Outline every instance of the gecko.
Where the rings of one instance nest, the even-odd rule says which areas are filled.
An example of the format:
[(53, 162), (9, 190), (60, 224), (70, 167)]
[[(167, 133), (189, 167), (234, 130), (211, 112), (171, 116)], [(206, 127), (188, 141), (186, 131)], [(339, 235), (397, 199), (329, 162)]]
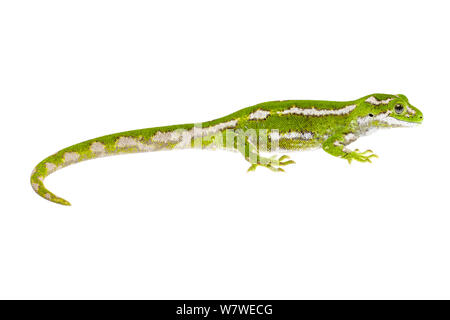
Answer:
[(274, 171), (284, 171), (283, 167), (296, 163), (287, 155), (276, 155), (285, 152), (321, 148), (329, 154), (349, 161), (369, 162), (377, 155), (370, 150), (362, 152), (357, 149), (353, 150), (347, 148), (349, 144), (377, 129), (414, 126), (423, 122), (423, 114), (419, 109), (411, 105), (405, 95), (382, 94), (376, 93), (351, 101), (287, 100), (265, 102), (243, 109), (224, 117), (210, 121), (195, 123), (156, 127), (112, 134), (85, 141), (63, 149), (46, 158), (35, 167), (31, 175), (31, 185), (36, 193), (47, 200), (64, 205), (71, 205), (68, 201), (50, 192), (44, 185), (44, 179), (56, 170), (81, 161), (114, 155), (143, 152), (192, 148), (205, 149), (221, 149), (235, 151), (241, 154), (250, 164), (248, 171), (253, 171), (258, 167), (264, 167)]

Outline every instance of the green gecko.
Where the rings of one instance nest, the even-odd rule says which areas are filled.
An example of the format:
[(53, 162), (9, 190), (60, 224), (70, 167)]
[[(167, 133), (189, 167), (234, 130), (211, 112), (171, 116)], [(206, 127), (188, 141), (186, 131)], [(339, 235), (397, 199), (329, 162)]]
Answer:
[(209, 148), (239, 151), (251, 165), (248, 171), (253, 171), (259, 166), (276, 171), (284, 171), (282, 167), (294, 163), (287, 155), (267, 157), (263, 154), (267, 152), (304, 150), (320, 147), (331, 155), (351, 161), (370, 162), (372, 157), (378, 157), (370, 150), (363, 152), (348, 149), (347, 146), (361, 136), (379, 128), (403, 127), (420, 124), (424, 118), (422, 112), (410, 104), (405, 95), (372, 94), (353, 101), (340, 102), (311, 100), (291, 100), (266, 102), (240, 110), (227, 116), (211, 121), (194, 124), (186, 124), (158, 127), (124, 132), (108, 135), (93, 139), (65, 148), (41, 161), (34, 169), (31, 176), (31, 184), (36, 193), (48, 200), (64, 205), (71, 204), (47, 190), (43, 183), (44, 178), (59, 169), (81, 161), (118, 154), (177, 149), (196, 148), (204, 149)]

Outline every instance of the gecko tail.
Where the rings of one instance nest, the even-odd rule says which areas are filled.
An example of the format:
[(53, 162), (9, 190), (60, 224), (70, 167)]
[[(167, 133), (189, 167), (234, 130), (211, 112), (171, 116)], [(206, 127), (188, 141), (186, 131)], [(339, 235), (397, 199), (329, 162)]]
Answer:
[[(174, 126), (159, 127), (122, 132), (104, 136), (82, 142), (71, 146), (61, 150), (43, 160), (34, 168), (30, 179), (31, 185), (35, 192), (46, 200), (63, 205), (70, 206), (71, 204), (66, 200), (57, 196), (48, 190), (44, 185), (44, 180), (47, 176), (60, 169), (79, 162), (98, 158), (123, 154), (146, 152), (164, 150), (171, 150), (175, 148), (191, 148), (190, 139), (187, 144), (182, 138), (185, 136), (176, 135), (173, 139), (174, 129), (178, 129), (189, 130), (193, 128), (194, 124), (186, 124)], [(181, 146), (177, 146), (180, 142)]]
[(42, 182), (39, 184), (38, 182), (37, 185), (39, 186), (37, 189), (36, 182), (32, 182), (33, 189), (34, 189), (36, 193), (45, 199), (50, 201), (56, 203), (67, 206), (71, 206), (70, 202), (62, 198), (57, 196), (46, 188)]
[(62, 198), (57, 196), (46, 188), (43, 182), (46, 177), (48, 171), (43, 161), (37, 165), (32, 174), (30, 179), (31, 185), (34, 191), (43, 198), (52, 202), (67, 206), (71, 206), (70, 202)]

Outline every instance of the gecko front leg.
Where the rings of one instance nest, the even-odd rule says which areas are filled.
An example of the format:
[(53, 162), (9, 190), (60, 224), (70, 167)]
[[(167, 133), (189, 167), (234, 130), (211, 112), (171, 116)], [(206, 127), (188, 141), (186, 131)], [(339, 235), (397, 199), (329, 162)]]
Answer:
[(353, 134), (346, 134), (348, 135), (340, 134), (335, 134), (327, 139), (322, 146), (323, 150), (332, 155), (338, 157), (342, 158), (347, 160), (350, 164), (352, 160), (363, 162), (371, 162), (370, 158), (379, 157), (371, 150), (367, 150), (361, 153), (358, 149), (352, 150), (347, 149), (346, 146), (357, 139)]

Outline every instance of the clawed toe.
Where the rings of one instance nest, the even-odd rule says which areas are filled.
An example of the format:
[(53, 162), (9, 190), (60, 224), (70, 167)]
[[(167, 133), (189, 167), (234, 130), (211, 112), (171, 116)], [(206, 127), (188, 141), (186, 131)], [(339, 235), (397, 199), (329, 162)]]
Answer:
[(371, 163), (372, 161), (369, 159), (373, 158), (377, 158), (379, 157), (370, 150), (370, 149), (360, 153), (358, 149), (354, 149), (356, 150), (350, 152), (343, 156), (348, 162), (350, 165), (352, 160), (356, 160), (360, 162), (367, 162)]
[(295, 161), (291, 160), (287, 160), (289, 161), (280, 162), (279, 165), (281, 166), (285, 166), (291, 164), (295, 164)]
[(255, 171), (258, 166), (266, 167), (272, 171), (277, 172), (285, 172), (285, 170), (280, 166), (286, 166), (291, 164), (295, 164), (295, 161), (291, 160), (289, 156), (285, 155), (284, 155), (278, 158), (275, 156), (273, 156), (269, 158), (264, 158), (265, 161), (261, 161), (257, 163), (253, 164), (248, 168), (247, 172)]

